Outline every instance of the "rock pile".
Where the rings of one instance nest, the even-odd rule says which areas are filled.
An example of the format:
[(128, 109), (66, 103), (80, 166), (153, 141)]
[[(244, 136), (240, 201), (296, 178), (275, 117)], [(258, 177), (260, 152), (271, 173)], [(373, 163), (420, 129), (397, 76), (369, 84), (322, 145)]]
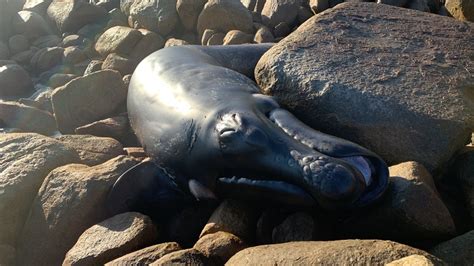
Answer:
[[(137, 264), (167, 265), (177, 263), (198, 265), (285, 264), (387, 264), (392, 265), (422, 263), (428, 265), (473, 264), (474, 193), (474, 152), (472, 145), (465, 147), (474, 127), (474, 47), (474, 8), (471, 0), (447, 0), (444, 5), (438, 0), (379, 0), (375, 3), (345, 3), (341, 0), (54, 0), (0, 0), (0, 225), (0, 265), (112, 265)], [(189, 44), (208, 45), (278, 42), (260, 61), (254, 76), (261, 88), (311, 126), (354, 141), (373, 149), (392, 165), (389, 191), (377, 205), (348, 214), (335, 214), (302, 207), (276, 206), (261, 202), (242, 202), (228, 199), (216, 205), (203, 202), (154, 217), (145, 213), (109, 213), (104, 203), (110, 188), (123, 173), (146, 157), (130, 127), (127, 116), (126, 97), (131, 75), (140, 61), (153, 52), (164, 47)], [(340, 240), (350, 238), (368, 238), (393, 240)]]

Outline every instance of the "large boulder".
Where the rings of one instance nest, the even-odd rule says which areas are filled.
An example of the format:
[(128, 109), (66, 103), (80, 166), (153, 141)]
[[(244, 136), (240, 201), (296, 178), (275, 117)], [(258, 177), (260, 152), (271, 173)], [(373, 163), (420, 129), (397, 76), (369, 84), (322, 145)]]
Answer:
[(46, 135), (50, 135), (57, 131), (56, 123), (53, 116), (48, 112), (39, 109), (15, 102), (10, 102), (0, 101), (0, 128), (13, 129), (17, 131), (28, 132), (33, 132), (42, 134)]
[(163, 36), (167, 35), (175, 28), (178, 21), (178, 15), (176, 11), (176, 4), (177, 0), (135, 0), (130, 8), (129, 24), (135, 28), (144, 28), (155, 32)]
[(338, 241), (322, 241), (314, 242), (310, 241), (302, 242), (292, 242), (281, 244), (265, 245), (248, 248), (241, 251), (232, 257), (226, 264), (230, 266), (237, 265), (342, 265), (383, 265), (387, 263), (413, 254), (422, 255), (439, 264), (441, 261), (435, 257), (421, 250), (394, 242), (381, 240), (340, 240)]
[(130, 53), (134, 47), (140, 40), (142, 38), (142, 34), (138, 30), (127, 27), (120, 26), (116, 26), (107, 30), (100, 36), (95, 45), (95, 50), (100, 54), (105, 57), (110, 53), (117, 53), (126, 55)]
[(63, 262), (65, 255), (72, 247), (84, 231), (91, 226), (108, 218), (108, 212), (105, 203), (108, 192), (117, 179), (127, 170), (137, 164), (139, 160), (123, 156), (119, 156), (102, 164), (91, 167), (80, 164), (70, 164), (55, 169), (47, 176), (33, 203), (19, 242), (18, 253), (22, 255), (17, 258), (20, 265), (59, 265)]
[(128, 212), (114, 216), (87, 229), (79, 238), (74, 246), (68, 252), (62, 265), (101, 265), (125, 254), (135, 251), (152, 243), (157, 240), (158, 234), (157, 229), (149, 217), (139, 213), (133, 212)]
[(290, 25), (294, 24), (298, 14), (298, 9), (301, 4), (301, 0), (266, 0), (265, 4), (262, 11), (262, 19), (265, 24), (273, 28), (279, 24), (279, 23), (283, 22)]
[(178, 243), (174, 242), (168, 242), (166, 243), (162, 243), (141, 249), (118, 258), (105, 264), (105, 266), (110, 266), (133, 265), (148, 265), (153, 262), (159, 259), (165, 255), (176, 251), (181, 250), (181, 248)]
[(193, 31), (195, 30), (198, 17), (203, 8), (203, 7), (206, 2), (205, 0), (178, 0), (176, 5), (176, 9), (179, 17), (182, 24), (186, 30)]
[(63, 133), (73, 133), (75, 128), (79, 127), (106, 117), (119, 107), (119, 105), (125, 101), (127, 91), (119, 72), (112, 70), (102, 70), (74, 79), (65, 85), (54, 90), (52, 97), (52, 103), (55, 116), (59, 130)]
[(144, 29), (139, 30), (143, 36), (139, 42), (135, 46), (133, 50), (130, 54), (130, 57), (138, 62), (139, 62), (147, 56), (152, 53), (164, 47), (165, 41), (160, 35), (148, 30)]
[(289, 109), (298, 117), (313, 128), (353, 141), (367, 147), (380, 155), (390, 164), (414, 160), (422, 163), (431, 171), (439, 167), (451, 157), (455, 151), (463, 147), (474, 126), (474, 111), (472, 87), (474, 83), (474, 65), (471, 60), (474, 49), (474, 24), (459, 22), (450, 18), (391, 6), (372, 3), (343, 3), (327, 12), (312, 17), (286, 38), (270, 49), (258, 62), (255, 71), (256, 81), (265, 93), (275, 96), (278, 102)]
[(54, 139), (37, 134), (31, 133), (14, 133), (10, 134), (0, 134), (0, 192), (0, 225), (0, 243), (14, 245), (26, 219), (34, 198), (38, 191), (43, 181), (50, 171), (59, 166), (80, 161), (77, 153), (72, 149)]
[(216, 233), (206, 235), (199, 239), (194, 246), (194, 249), (198, 250), (217, 264), (222, 265), (227, 261), (235, 254), (240, 251), (246, 248), (247, 246), (241, 239), (234, 235), (230, 233), (220, 231)]
[(32, 81), (27, 71), (23, 69), (20, 65), (16, 64), (7, 64), (5, 65), (0, 65), (0, 96), (21, 96), (32, 92), (33, 86)]
[(107, 11), (102, 7), (91, 4), (87, 1), (79, 0), (53, 0), (49, 6), (47, 10), (47, 14), (49, 18), (56, 26), (59, 31), (63, 33), (66, 32), (74, 32), (78, 30), (82, 27), (90, 23), (95, 22), (106, 17)]

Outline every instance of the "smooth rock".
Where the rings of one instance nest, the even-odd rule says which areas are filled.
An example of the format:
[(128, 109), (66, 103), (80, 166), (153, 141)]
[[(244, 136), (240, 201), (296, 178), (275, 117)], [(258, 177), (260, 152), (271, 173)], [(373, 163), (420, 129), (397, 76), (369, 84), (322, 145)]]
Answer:
[(75, 150), (76, 150), (81, 160), (80, 163), (85, 165), (92, 166), (103, 163), (107, 161), (120, 155), (124, 155), (123, 146), (116, 140), (111, 138), (103, 137), (98, 137), (87, 135), (62, 135), (55, 138)]
[(48, 112), (16, 102), (12, 102), (0, 101), (0, 128), (13, 128), (18, 129), (24, 132), (33, 132), (46, 135), (50, 135), (57, 131), (56, 123), (53, 116)]
[(70, 46), (71, 47), (66, 47), (63, 51), (63, 63), (66, 64), (73, 65), (78, 64), (86, 60), (87, 60), (87, 56), (85, 52), (79, 48), (78, 47)]
[(433, 179), (431, 175), (425, 167), (420, 163), (414, 161), (406, 162), (391, 166), (389, 168), (391, 176), (400, 176), (407, 180), (413, 181), (417, 181), (422, 182), (430, 187), (434, 192), (438, 193), (436, 186)]
[(258, 29), (255, 35), (254, 40), (257, 43), (265, 43), (274, 42), (274, 37), (271, 31), (271, 30), (264, 26)]
[(323, 14), (311, 18), (285, 39), (274, 46), (261, 58), (255, 69), (256, 81), (265, 93), (275, 96), (276, 100), (309, 126), (329, 134), (353, 141), (377, 153), (391, 165), (405, 161), (419, 161), (431, 172), (442, 166), (454, 153), (465, 145), (474, 125), (474, 98), (470, 88), (474, 83), (474, 68), (469, 59), (474, 51), (474, 24), (459, 22), (450, 18), (391, 6), (371, 3), (343, 3)]
[(176, 251), (168, 254), (164, 256), (156, 261), (150, 264), (150, 266), (171, 265), (184, 265), (203, 266), (212, 265), (208, 258), (198, 251), (194, 249), (186, 249), (184, 250)]
[[(23, 52), (29, 49), (29, 42), (26, 36), (24, 35), (18, 34), (20, 35), (15, 35), (9, 38), (9, 49), (12, 55), (19, 54), (17, 53)], [(1, 54), (0, 57), (1, 59)]]
[(206, 0), (178, 0), (176, 5), (176, 9), (181, 22), (185, 29), (190, 30), (195, 30), (198, 17), (202, 10), (204, 5), (206, 2)]
[(193, 248), (199, 251), (217, 264), (222, 265), (226, 263), (234, 254), (248, 247), (241, 239), (234, 235), (230, 233), (224, 232), (217, 232), (212, 234), (208, 234), (199, 239), (196, 243)]
[(34, 39), (41, 36), (51, 34), (52, 32), (49, 26), (43, 18), (39, 14), (29, 11), (21, 11), (17, 13), (17, 15), (12, 17), (12, 25), (13, 29), (16, 34), (21, 34), (26, 36), (30, 39)]
[(119, 55), (115, 53), (112, 53), (107, 56), (102, 65), (103, 70), (107, 69), (119, 71), (122, 76), (125, 75), (133, 73), (137, 64), (137, 62), (128, 58)]
[(240, 1), (230, 0), (208, 0), (198, 18), (197, 27), (197, 32), (201, 37), (206, 29), (210, 29), (221, 32), (227, 32), (230, 30), (240, 30), (247, 33), (253, 33), (253, 25), (251, 13), (244, 7)]
[(10, 51), (8, 46), (4, 43), (0, 41), (0, 60), (7, 60), (10, 56)]
[(88, 75), (94, 72), (102, 70), (102, 67), (103, 61), (97, 60), (92, 60), (88, 65), (85, 70), (84, 72), (84, 76)]
[(174, 242), (170, 242), (166, 243), (163, 243), (144, 248), (134, 252), (128, 254), (118, 258), (105, 264), (105, 266), (111, 266), (132, 265), (147, 265), (155, 261), (168, 254), (176, 251), (181, 250), (181, 248), (178, 243)]
[(53, 47), (60, 46), (61, 42), (61, 39), (56, 35), (44, 35), (46, 36), (42, 36), (36, 39), (31, 45), (39, 49)]
[(151, 31), (143, 29), (140, 29), (140, 31), (143, 36), (139, 42), (135, 46), (130, 54), (130, 58), (132, 58), (138, 62), (142, 60), (147, 56), (152, 53), (164, 47), (165, 41), (161, 36)]
[(19, 65), (15, 64), (8, 64), (6, 65), (0, 66), (0, 96), (19, 96), (27, 94), (31, 92), (33, 88), (33, 84), (28, 72)]
[(310, 7), (314, 14), (316, 14), (320, 13), (325, 10), (329, 8), (329, 0), (310, 0), (309, 3)]
[(295, 213), (289, 216), (280, 224), (276, 226), (273, 230), (272, 235), (273, 243), (281, 243), (295, 241), (308, 241), (312, 240), (315, 233), (315, 222), (313, 218), (309, 215), (300, 211), (299, 213)]
[(411, 0), (408, 5), (407, 7), (410, 9), (416, 10), (424, 12), (430, 12), (430, 8), (428, 4), (428, 0)]
[(386, 266), (410, 266), (414, 265), (419, 266), (426, 266), (445, 265), (443, 264), (434, 262), (428, 258), (422, 255), (412, 255), (405, 257), (391, 262), (386, 264)]
[(79, 161), (77, 153), (72, 149), (54, 139), (37, 134), (31, 133), (13, 133), (11, 134), (0, 134), (0, 192), (0, 225), (0, 243), (14, 245), (26, 219), (32, 202), (43, 181), (50, 171), (59, 166)]
[(87, 24), (95, 22), (107, 16), (107, 12), (104, 8), (88, 3), (88, 1), (78, 0), (53, 0), (51, 4), (49, 5), (47, 10), (47, 14), (51, 21), (55, 24), (57, 28), (61, 33), (68, 32), (75, 32)]
[(390, 262), (413, 254), (422, 255), (433, 261), (441, 262), (440, 260), (424, 251), (391, 241), (377, 240), (339, 240), (337, 241), (322, 241), (314, 242), (310, 241), (302, 242), (292, 242), (281, 244), (265, 245), (248, 248), (241, 251), (232, 257), (226, 264), (227, 266), (240, 265), (344, 265), (383, 265)]
[(138, 163), (138, 160), (124, 156), (119, 156), (102, 164), (91, 167), (80, 164), (70, 164), (55, 169), (47, 176), (32, 205), (30, 213), (24, 227), (21, 240), (19, 242), (19, 254), (23, 254), (19, 259), (19, 265), (59, 265), (63, 262), (65, 255), (76, 242), (81, 234), (88, 228), (102, 221), (108, 217), (105, 201), (110, 188), (123, 173)]
[(291, 30), (289, 25), (285, 22), (281, 22), (277, 24), (274, 29), (274, 34), (276, 38), (281, 38), (286, 36), (291, 33)]
[(17, 12), (13, 10), (12, 9), (8, 0), (0, 0), (0, 41), (7, 41), (10, 36), (11, 36), (11, 17)]
[(142, 38), (142, 34), (138, 30), (126, 27), (120, 26), (116, 26), (107, 30), (100, 36), (95, 45), (95, 50), (104, 57), (111, 53), (117, 53), (126, 55), (130, 53), (140, 40)]
[(435, 256), (436, 256), (444, 261), (450, 265), (474, 265), (474, 249), (473, 251), (474, 243), (474, 230), (471, 231), (447, 241), (439, 244), (434, 247), (429, 252)]
[(445, 5), (445, 7), (449, 14), (457, 19), (461, 20), (465, 20), (469, 21), (474, 22), (474, 2), (471, 0), (446, 0)]
[(184, 40), (173, 38), (169, 38), (165, 43), (164, 47), (177, 46), (184, 45), (188, 45), (189, 43)]
[(403, 7), (408, 4), (408, 0), (377, 0), (377, 3), (380, 4), (384, 4), (394, 6)]
[(13, 246), (9, 245), (0, 244), (0, 265), (10, 266), (11, 265), (16, 265), (15, 262), (15, 261), (16, 255), (15, 257), (16, 252), (15, 248)]
[(36, 13), (42, 16), (45, 16), (48, 6), (51, 4), (52, 0), (26, 0), (23, 6), (23, 10), (31, 11)]
[(219, 206), (212, 214), (200, 235), (200, 238), (207, 234), (215, 233), (221, 231), (231, 233), (241, 238), (247, 242), (251, 242), (254, 239), (255, 227), (257, 219), (256, 215), (251, 207), (239, 201), (233, 200), (226, 200), (219, 205)]
[(253, 37), (255, 37), (251, 34), (246, 33), (238, 30), (230, 30), (225, 36), (223, 40), (223, 44), (226, 45), (241, 44), (252, 43), (253, 41)]
[(135, 28), (144, 28), (148, 30), (153, 31), (163, 36), (165, 36), (171, 32), (176, 26), (179, 19), (176, 10), (176, 4), (177, 0), (135, 0), (130, 8), (129, 25)]
[(470, 216), (471, 222), (474, 226), (474, 147), (468, 146), (458, 154), (456, 158), (452, 167), (454, 176), (461, 186), (462, 193), (462, 197), (467, 208)]
[(31, 50), (24, 51), (12, 56), (11, 59), (12, 60), (21, 65), (29, 65), (34, 54), (34, 52), (30, 49)]
[(68, 252), (62, 265), (102, 265), (125, 254), (132, 252), (151, 244), (157, 239), (158, 235), (157, 229), (150, 218), (142, 214), (135, 212), (128, 212), (114, 216), (87, 229), (79, 238), (76, 243)]
[(84, 43), (86, 39), (83, 37), (77, 34), (72, 34), (64, 37), (62, 41), (62, 45), (61, 46), (65, 48), (71, 46), (82, 46)]
[(141, 147), (125, 147), (124, 150), (125, 151), (127, 155), (132, 157), (144, 159), (147, 156), (143, 148)]
[(123, 83), (122, 78), (119, 72), (111, 70), (101, 70), (85, 76), (74, 79), (65, 85), (55, 89), (52, 95), (52, 102), (56, 120), (59, 130), (63, 133), (73, 133), (75, 128), (98, 120), (108, 116), (126, 99), (126, 89)]
[(53, 74), (50, 78), (48, 82), (48, 86), (49, 86), (52, 88), (56, 88), (64, 85), (73, 79), (78, 77), (77, 75), (71, 74), (65, 74), (60, 73), (56, 74)]
[(59, 65), (63, 62), (64, 54), (64, 48), (58, 47), (48, 47), (41, 49), (36, 52), (31, 59), (31, 65), (38, 73), (44, 72), (50, 70), (54, 67)]
[(293, 25), (297, 17), (298, 13), (298, 9), (301, 4), (301, 0), (266, 0), (265, 4), (261, 13), (262, 15), (262, 20), (264, 24), (272, 28), (279, 24), (279, 23), (284, 22), (289, 25)]
[(216, 30), (206, 29), (203, 33), (202, 35), (201, 42), (202, 45), (207, 45), (208, 41), (212, 35), (213, 35), (218, 32), (214, 31)]
[(208, 39), (207, 45), (221, 45), (223, 44), (223, 40), (226, 34), (218, 32), (214, 34)]

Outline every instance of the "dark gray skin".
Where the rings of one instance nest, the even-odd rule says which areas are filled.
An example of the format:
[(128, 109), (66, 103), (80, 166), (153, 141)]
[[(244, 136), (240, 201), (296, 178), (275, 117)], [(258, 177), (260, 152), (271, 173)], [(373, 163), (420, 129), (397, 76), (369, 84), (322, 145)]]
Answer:
[[(114, 209), (127, 210), (134, 198), (145, 197), (157, 202), (159, 197), (172, 200), (176, 191), (190, 192), (198, 199), (215, 198), (215, 192), (220, 195), (235, 195), (252, 199), (267, 198), (291, 204), (316, 205), (329, 210), (336, 210), (366, 206), (379, 198), (388, 186), (388, 170), (385, 162), (372, 152), (354, 143), (319, 132), (306, 126), (287, 111), (281, 108), (272, 97), (263, 95), (252, 79), (254, 68), (259, 58), (272, 46), (268, 45), (207, 46), (183, 46), (166, 48), (153, 53), (141, 62), (133, 74), (128, 91), (128, 111), (131, 125), (151, 160), (145, 163), (148, 167), (159, 166), (157, 175), (138, 173), (139, 166), (123, 175), (114, 186), (109, 196), (109, 202)], [(170, 179), (172, 184), (165, 185)]]

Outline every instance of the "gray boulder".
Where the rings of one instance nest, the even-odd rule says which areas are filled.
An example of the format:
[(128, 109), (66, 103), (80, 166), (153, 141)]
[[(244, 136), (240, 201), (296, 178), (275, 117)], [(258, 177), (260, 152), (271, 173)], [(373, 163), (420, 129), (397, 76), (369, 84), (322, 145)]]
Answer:
[(185, 29), (190, 30), (188, 31), (193, 31), (196, 29), (196, 25), (198, 17), (203, 8), (203, 7), (206, 2), (205, 0), (178, 0), (176, 6), (177, 12), (181, 22)]
[(129, 25), (135, 28), (144, 28), (155, 32), (163, 36), (165, 36), (171, 32), (175, 28), (178, 21), (178, 15), (176, 11), (176, 0), (148, 0), (144, 1), (140, 0), (135, 0), (130, 8)]
[(13, 16), (12, 23), (13, 30), (17, 34), (22, 34), (26, 36), (30, 39), (34, 39), (41, 36), (51, 34), (52, 32), (49, 26), (43, 18), (43, 17), (38, 14), (34, 12), (28, 11), (19, 11), (16, 16)]
[(95, 50), (104, 57), (111, 53), (117, 53), (126, 55), (130, 53), (135, 46), (142, 38), (142, 34), (138, 30), (127, 27), (120, 26), (116, 26), (107, 30), (100, 36), (95, 45)]
[(474, 24), (459, 22), (450, 18), (390, 6), (371, 3), (343, 3), (329, 11), (311, 18), (290, 35), (272, 48), (261, 58), (255, 70), (256, 79), (264, 93), (275, 96), (278, 102), (290, 110), (299, 118), (313, 128), (356, 142), (376, 152), (390, 164), (413, 160), (420, 162), (432, 171), (442, 166), (454, 153), (465, 145), (474, 125), (474, 110), (472, 88), (474, 81), (474, 66), (470, 59), (474, 51)]
[(301, 4), (301, 0), (266, 0), (265, 4), (261, 13), (263, 22), (268, 26), (273, 28), (280, 23), (283, 22), (287, 23), (288, 25), (292, 25), (295, 21), (297, 17), (298, 13), (298, 9)]

